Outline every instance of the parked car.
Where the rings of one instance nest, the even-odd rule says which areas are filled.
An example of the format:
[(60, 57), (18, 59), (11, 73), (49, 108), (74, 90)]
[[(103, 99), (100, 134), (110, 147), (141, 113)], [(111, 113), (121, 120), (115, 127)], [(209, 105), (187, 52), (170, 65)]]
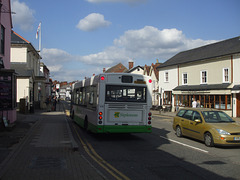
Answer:
[(233, 119), (223, 112), (218, 110), (199, 108), (184, 108), (180, 109), (174, 118), (173, 124), (173, 128), (176, 132), (176, 135), (179, 137), (185, 136), (204, 141), (205, 145), (210, 147), (216, 145), (240, 145), (240, 124), (236, 123)]

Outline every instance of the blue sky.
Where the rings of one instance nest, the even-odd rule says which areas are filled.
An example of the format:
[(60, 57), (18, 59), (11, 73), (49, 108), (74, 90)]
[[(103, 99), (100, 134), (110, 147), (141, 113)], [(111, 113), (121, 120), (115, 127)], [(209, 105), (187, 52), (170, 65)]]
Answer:
[(37, 50), (39, 47), (36, 37), (36, 33), (39, 22), (42, 21), (42, 47), (41, 51), (42, 61), (46, 64), (50, 71), (53, 80), (66, 81), (80, 80), (93, 74), (97, 74), (101, 73), (103, 68), (108, 68), (121, 62), (128, 68), (128, 61), (133, 60), (135, 66), (155, 63), (158, 58), (160, 62), (164, 62), (179, 52), (223, 40), (235, 37), (240, 35), (240, 13), (239, 9), (240, 5), (240, 0), (67, 0), (11, 0), (12, 11), (16, 13), (12, 15), (13, 21), (13, 30), (25, 38), (33, 44)]

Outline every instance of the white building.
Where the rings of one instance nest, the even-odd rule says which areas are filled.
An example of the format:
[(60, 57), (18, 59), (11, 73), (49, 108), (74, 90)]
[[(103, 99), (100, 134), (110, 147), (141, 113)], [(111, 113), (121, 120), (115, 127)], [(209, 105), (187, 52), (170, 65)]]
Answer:
[(240, 66), (240, 42), (239, 37), (234, 38), (212, 44), (187, 51), (181, 52), (174, 56), (158, 67), (159, 73), (159, 83), (162, 100), (163, 105), (171, 105), (174, 112), (175, 107), (182, 107), (186, 106), (191, 107), (193, 98), (199, 100), (201, 107), (219, 109), (224, 111), (231, 116), (236, 117), (240, 117), (240, 74), (239, 70)]
[(45, 81), (45, 77), (44, 76), (40, 76), (40, 61), (41, 57), (38, 52), (32, 45), (31, 43), (22, 37), (18, 34), (16, 32), (12, 31), (11, 38), (11, 68), (16, 70), (17, 76), (17, 103), (19, 103), (21, 98), (23, 98), (27, 100), (28, 108), (30, 111), (30, 108), (34, 108), (35, 105), (40, 106), (40, 100), (45, 101), (45, 99), (41, 99), (41, 96), (39, 96), (39, 89), (40, 83), (44, 82)]

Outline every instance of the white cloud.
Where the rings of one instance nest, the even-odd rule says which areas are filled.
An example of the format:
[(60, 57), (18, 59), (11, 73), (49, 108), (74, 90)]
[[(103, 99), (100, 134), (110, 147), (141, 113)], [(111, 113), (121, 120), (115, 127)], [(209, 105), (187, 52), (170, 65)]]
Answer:
[(91, 64), (100, 65), (104, 66), (109, 65), (111, 66), (112, 65), (116, 62), (121, 62), (129, 60), (129, 59), (126, 55), (125, 57), (125, 52), (121, 49), (117, 48), (113, 46), (107, 48), (102, 52), (97, 53), (84, 56), (78, 57), (78, 59), (77, 60), (87, 64)]
[(147, 0), (85, 0), (91, 3), (95, 3), (110, 2), (115, 2), (113, 3), (117, 2), (132, 3), (144, 2)]
[(88, 31), (92, 31), (96, 30), (100, 28), (109, 26), (112, 23), (110, 22), (105, 20), (103, 15), (98, 13), (94, 13), (90, 14), (83, 19), (81, 19), (77, 25), (77, 28), (81, 29), (79, 30)]
[(48, 68), (52, 74), (53, 73), (58, 72), (63, 70), (63, 66), (60, 64), (56, 65), (51, 65), (53, 66), (49, 65)]
[(15, 26), (19, 26), (21, 30), (26, 31), (31, 31), (33, 29), (33, 25), (35, 20), (34, 15), (34, 10), (30, 9), (24, 2), (19, 2), (19, 0), (12, 0), (12, 5), (11, 3), (12, 11), (16, 13), (12, 15), (13, 25)]
[[(183, 33), (183, 32), (177, 29), (166, 29), (160, 30), (157, 28), (150, 26), (145, 26), (144, 28), (136, 30), (130, 30), (126, 31), (123, 35), (113, 41), (113, 45), (105, 48), (102, 52), (95, 53), (83, 56), (74, 56), (63, 50), (57, 49), (43, 49), (42, 54), (43, 60), (49, 68), (54, 74), (55, 78), (59, 80), (64, 79), (68, 79), (68, 81), (77, 80), (81, 79), (86, 76), (88, 77), (94, 74), (100, 73), (103, 67), (107, 68), (115, 65), (120, 62), (127, 66), (128, 60), (133, 59), (137, 65), (142, 65), (146, 64), (150, 65), (156, 58), (164, 61), (170, 58), (180, 52), (216, 42), (215, 40), (209, 40), (195, 39), (187, 38)], [(67, 70), (67, 66), (70, 64), (75, 64), (70, 69), (72, 70)], [(74, 68), (78, 68), (78, 70), (74, 70)]]
[(160, 30), (154, 27), (150, 26), (145, 26), (144, 28), (137, 30), (131, 30), (127, 31), (119, 38), (114, 40), (114, 46), (125, 50), (126, 56), (133, 57), (141, 59), (151, 59), (155, 58), (166, 59), (181, 51), (197, 47), (211, 43), (216, 41), (206, 41), (198, 39), (196, 40), (186, 38), (182, 31), (175, 29), (166, 29)]
[(63, 63), (71, 61), (71, 59), (73, 59), (72, 55), (71, 55), (65, 51), (64, 50), (56, 49), (57, 48), (48, 49), (44, 48), (41, 55), (43, 59), (44, 60), (48, 62), (48, 64), (53, 65), (55, 65), (57, 63)]

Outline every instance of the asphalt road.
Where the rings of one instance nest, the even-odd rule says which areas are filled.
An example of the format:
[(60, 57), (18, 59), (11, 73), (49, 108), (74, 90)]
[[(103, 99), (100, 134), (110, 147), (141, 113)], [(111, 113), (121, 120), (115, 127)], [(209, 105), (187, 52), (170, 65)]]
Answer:
[(135, 179), (139, 180), (144, 179), (149, 179), (153, 180), (158, 179), (240, 179), (240, 148), (226, 148), (214, 147), (210, 148), (205, 146), (204, 143), (187, 138), (177, 138), (172, 128), (172, 117), (162, 116), (153, 116), (153, 132), (148, 134), (144, 133), (136, 134), (93, 134), (85, 131), (74, 123), (72, 123), (72, 129), (79, 145), (79, 150), (82, 154), (82, 156), (88, 160), (91, 165), (95, 167), (97, 171), (101, 172), (107, 179)]

